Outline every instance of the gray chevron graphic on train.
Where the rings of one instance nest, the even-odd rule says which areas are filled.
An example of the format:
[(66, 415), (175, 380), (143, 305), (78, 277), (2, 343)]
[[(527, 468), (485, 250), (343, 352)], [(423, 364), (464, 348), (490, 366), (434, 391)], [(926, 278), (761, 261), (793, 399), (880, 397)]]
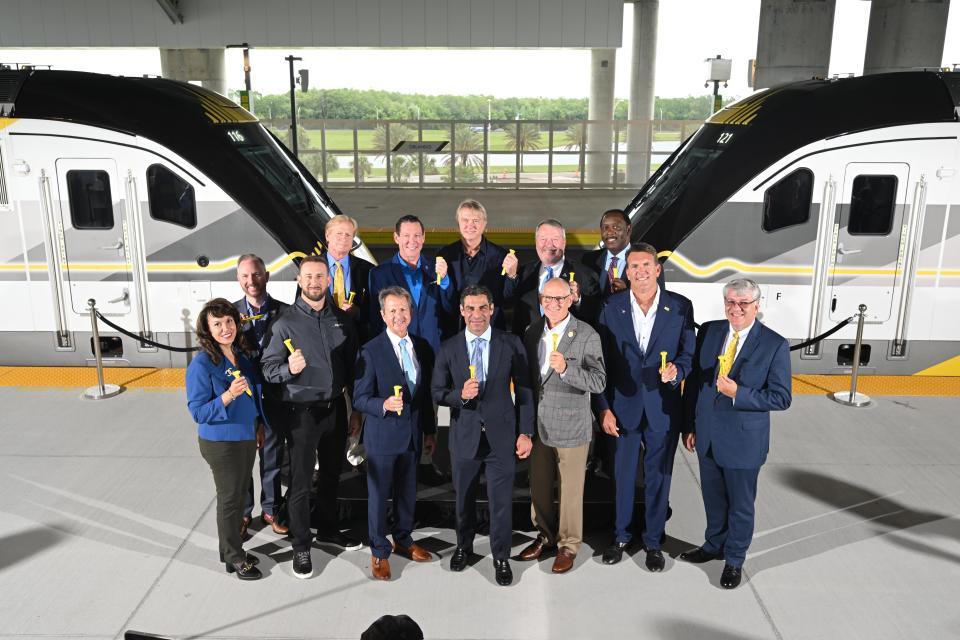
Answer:
[[(953, 319), (960, 313), (960, 198), (958, 190), (960, 73), (905, 72), (836, 80), (813, 80), (762, 90), (717, 112), (660, 167), (625, 208), (633, 221), (633, 241), (645, 240), (660, 249), (668, 286), (694, 300), (698, 322), (723, 316), (715, 283), (744, 275), (762, 284), (761, 318), (796, 344), (823, 333), (867, 304), (863, 373), (960, 375), (960, 331)], [(212, 296), (237, 297), (234, 263), (239, 253), (253, 251), (267, 259), (274, 294), (284, 300), (295, 295), (295, 258), (320, 250), (325, 221), (340, 211), (309, 171), (247, 111), (216, 93), (176, 81), (40, 70), (0, 72), (0, 273), (0, 285), (15, 312), (3, 315), (1, 364), (89, 364), (92, 359), (87, 301), (91, 297), (115, 323), (169, 345), (188, 345), (195, 312)], [(794, 370), (802, 374), (848, 372), (855, 328), (852, 324), (823, 342), (794, 353)], [(185, 358), (123, 338), (118, 363), (140, 366), (184, 366)], [(372, 258), (362, 243), (356, 251)]]

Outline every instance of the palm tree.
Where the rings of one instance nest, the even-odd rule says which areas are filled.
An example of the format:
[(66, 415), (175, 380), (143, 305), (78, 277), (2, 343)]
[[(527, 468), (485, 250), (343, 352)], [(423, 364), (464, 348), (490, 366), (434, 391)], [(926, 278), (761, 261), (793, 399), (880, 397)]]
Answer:
[(585, 147), (586, 141), (586, 128), (584, 123), (570, 125), (564, 133), (566, 143), (561, 147), (564, 149), (577, 151), (579, 156), (578, 165), (579, 175), (583, 175), (584, 167), (584, 155), (580, 153)]
[(356, 173), (356, 169), (359, 168), (359, 172), (355, 174), (359, 182), (364, 182), (366, 177), (372, 175), (373, 171), (373, 166), (368, 157), (366, 156), (359, 156), (359, 163), (351, 162), (351, 167)]
[(374, 149), (384, 152), (377, 157), (384, 157), (386, 152), (393, 149), (399, 141), (415, 139), (417, 134), (407, 125), (396, 123), (390, 124), (390, 138), (388, 142), (387, 137), (386, 126), (382, 125), (377, 126), (372, 137), (372, 145)]
[[(483, 163), (482, 158), (473, 155), (469, 152), (480, 150), (483, 144), (483, 137), (481, 133), (474, 131), (470, 125), (466, 123), (457, 123), (454, 129), (454, 137), (455, 143), (452, 156), (459, 165), (463, 167), (473, 166), (474, 167), (482, 167)], [(446, 156), (442, 163), (445, 166), (450, 164), (450, 156)]]
[(523, 171), (523, 152), (530, 150), (539, 150), (542, 146), (542, 141), (538, 125), (535, 123), (516, 122), (510, 125), (506, 125), (503, 129), (506, 137), (505, 148), (509, 150), (517, 150), (521, 151), (519, 171)]

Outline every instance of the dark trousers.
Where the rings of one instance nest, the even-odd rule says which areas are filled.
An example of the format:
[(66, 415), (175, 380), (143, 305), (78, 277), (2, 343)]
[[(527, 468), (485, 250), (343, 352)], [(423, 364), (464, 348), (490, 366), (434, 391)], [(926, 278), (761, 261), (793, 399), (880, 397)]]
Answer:
[[(260, 502), (262, 512), (271, 516), (277, 516), (282, 500), (282, 493), (280, 469), (283, 455), (284, 439), (280, 434), (282, 430), (277, 423), (285, 418), (282, 408), (271, 405), (270, 400), (264, 399), (264, 410), (270, 422), (265, 424), (263, 445), (259, 452), (259, 466), (261, 482)], [(254, 486), (252, 482), (244, 504), (244, 517), (251, 517), (255, 505)]]
[[(338, 406), (343, 408), (343, 399), (339, 398), (328, 404), (301, 405), (289, 404), (285, 428), (290, 462), (290, 485), (287, 502), (290, 533), (294, 551), (305, 551), (310, 548), (312, 540), (310, 528), (310, 495), (313, 473), (319, 446), (326, 455), (320, 461), (320, 492), (317, 505), (321, 514), (321, 522), (336, 521), (336, 491), (339, 480), (340, 462), (344, 456), (346, 433), (346, 423), (340, 424)], [(331, 488), (329, 467), (333, 458), (336, 458), (336, 472), (332, 475), (336, 479)]]
[(392, 548), (388, 538), (387, 502), (392, 496), (394, 509), (395, 523), (391, 533), (394, 541), (398, 546), (408, 547), (413, 544), (412, 533), (416, 501), (418, 452), (411, 449), (403, 453), (395, 455), (367, 455), (368, 511), (368, 530), (371, 546), (372, 555), (378, 558), (389, 558)]
[(700, 480), (707, 522), (703, 549), (712, 554), (723, 553), (726, 563), (735, 567), (741, 567), (752, 539), (754, 528), (755, 504), (759, 468), (741, 469), (727, 468), (718, 466), (711, 449), (699, 456)]
[(239, 563), (245, 559), (240, 532), (243, 515), (243, 503), (251, 478), (251, 474), (256, 452), (256, 444), (255, 440), (231, 441), (212, 441), (198, 438), (200, 453), (212, 471), (215, 485), (217, 502), (216, 511), (220, 558), (222, 562)]
[(664, 433), (651, 431), (644, 416), (641, 422), (641, 429), (637, 431), (624, 431), (616, 438), (615, 461), (616, 512), (615, 533), (617, 542), (629, 542), (632, 537), (631, 528), (633, 517), (638, 466), (642, 465), (644, 482), (644, 505), (645, 523), (642, 540), (646, 549), (653, 550), (660, 549), (661, 541), (665, 528), (672, 474), (679, 433), (674, 431)]
[(515, 461), (514, 452), (510, 451), (508, 456), (491, 451), (486, 435), (482, 433), (476, 454), (472, 458), (462, 457), (451, 448), (452, 479), (456, 494), (456, 521), (457, 545), (472, 552), (476, 528), (476, 504), (480, 473), (485, 470), (489, 511), (491, 552), (494, 560), (505, 560), (509, 558), (512, 542), (512, 508)]

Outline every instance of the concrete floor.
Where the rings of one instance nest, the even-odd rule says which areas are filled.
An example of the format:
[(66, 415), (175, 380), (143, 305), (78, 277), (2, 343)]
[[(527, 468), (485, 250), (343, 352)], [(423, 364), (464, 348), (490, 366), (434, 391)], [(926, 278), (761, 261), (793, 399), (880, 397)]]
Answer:
[[(694, 566), (668, 558), (665, 572), (656, 576), (645, 571), (641, 553), (612, 568), (601, 564), (597, 555), (609, 541), (608, 531), (591, 531), (570, 575), (552, 576), (549, 563), (513, 563), (515, 582), (511, 588), (497, 588), (488, 556), (460, 575), (447, 569), (455, 535), (449, 530), (420, 530), (414, 535), (443, 559), (426, 565), (393, 559), (394, 581), (386, 584), (370, 580), (368, 550), (336, 554), (314, 547), (315, 578), (304, 581), (291, 577), (289, 542), (259, 530), (247, 547), (262, 556), (265, 580), (245, 584), (226, 574), (218, 563), (212, 479), (200, 455), (182, 391), (130, 391), (100, 403), (80, 400), (79, 391), (0, 388), (0, 477), (5, 488), (0, 533), (0, 638), (117, 638), (130, 628), (175, 638), (297, 638), (354, 639), (382, 613), (407, 613), (420, 623), (428, 639), (500, 639), (661, 638), (667, 640), (957, 638), (960, 634), (960, 447), (957, 398), (879, 398), (869, 409), (848, 409), (819, 396), (796, 396), (793, 408), (774, 417), (773, 450), (761, 475), (756, 534), (740, 589), (728, 592), (719, 588), (720, 562)], [(701, 542), (704, 523), (695, 456), (684, 453), (677, 456), (666, 550), (672, 555)], [(480, 538), (475, 551), (487, 553), (486, 538)], [(517, 551), (530, 537), (517, 533)]]

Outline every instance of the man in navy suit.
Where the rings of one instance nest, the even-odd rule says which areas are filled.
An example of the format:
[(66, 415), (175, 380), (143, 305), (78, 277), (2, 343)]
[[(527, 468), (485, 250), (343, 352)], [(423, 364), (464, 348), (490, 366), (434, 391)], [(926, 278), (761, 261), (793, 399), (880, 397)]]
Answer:
[(603, 213), (600, 222), (600, 232), (603, 248), (585, 252), (580, 261), (597, 276), (602, 299), (604, 303), (611, 294), (628, 289), (630, 285), (626, 277), (626, 253), (629, 248), (631, 229), (630, 221), (622, 209), (611, 209)]
[(324, 230), (326, 247), (324, 251), (330, 270), (330, 281), (329, 292), (333, 301), (354, 323), (360, 343), (364, 343), (370, 336), (368, 332), (370, 303), (368, 299), (369, 272), (373, 267), (372, 263), (351, 254), (358, 226), (356, 220), (347, 215), (339, 214), (330, 219), (326, 224)]
[[(467, 199), (461, 202), (455, 212), (461, 239), (441, 248), (439, 255), (445, 259), (452, 277), (455, 299), (459, 297), (459, 292), (469, 285), (480, 284), (488, 288), (493, 296), (494, 312), (491, 324), (498, 329), (506, 329), (502, 305), (504, 299), (511, 296), (515, 280), (502, 275), (510, 265), (515, 272), (518, 261), (517, 256), (486, 238), (484, 234), (487, 223), (487, 212), (479, 201)], [(462, 317), (451, 313), (447, 318), (445, 335), (452, 335), (463, 328)]]
[(602, 430), (615, 439), (614, 473), (616, 492), (615, 540), (602, 556), (604, 564), (614, 564), (620, 561), (632, 538), (631, 530), (638, 463), (642, 458), (644, 470), (645, 526), (642, 539), (646, 554), (646, 567), (655, 573), (663, 570), (665, 562), (660, 546), (665, 526), (674, 459), (682, 420), (681, 382), (690, 372), (695, 344), (693, 309), (689, 299), (659, 288), (657, 280), (661, 270), (655, 247), (641, 242), (626, 250), (626, 273), (631, 289), (610, 296), (601, 314), (598, 326), (608, 373), (606, 390), (593, 398)]
[(758, 285), (750, 279), (738, 279), (725, 284), (723, 291), (726, 320), (705, 323), (699, 331), (693, 368), (684, 388), (684, 444), (688, 450), (697, 452), (706, 517), (705, 542), (697, 549), (681, 554), (681, 560), (698, 563), (724, 558), (725, 564), (721, 578), (721, 587), (732, 589), (740, 585), (742, 568), (753, 534), (758, 474), (769, 450), (770, 428), (769, 412), (788, 409), (792, 401), (791, 368), (788, 341), (756, 320), (761, 293)]
[[(457, 546), (451, 559), (451, 571), (464, 571), (472, 552), (476, 526), (476, 501), (480, 471), (485, 465), (490, 517), (490, 534), (496, 581), (503, 586), (511, 584), (513, 577), (509, 562), (512, 534), (512, 505), (515, 456), (523, 460), (531, 454), (534, 423), (533, 399), (528, 367), (523, 346), (517, 337), (489, 326), (495, 310), (492, 293), (481, 285), (468, 285), (461, 293), (460, 311), (467, 328), (443, 343), (435, 367), (432, 384), (433, 398), (440, 404), (451, 408), (450, 446), (456, 501)], [(515, 400), (511, 396), (511, 380), (514, 386)]]
[[(372, 554), (371, 561), (372, 574), (375, 579), (390, 580), (391, 571), (388, 559), (392, 551), (418, 562), (431, 561), (432, 555), (414, 542), (412, 536), (417, 485), (416, 481), (417, 463), (422, 449), (430, 453), (435, 449), (435, 423), (430, 391), (433, 362), (433, 353), (426, 341), (408, 333), (411, 317), (412, 298), (404, 288), (393, 286), (382, 289), (378, 295), (380, 315), (387, 328), (364, 345), (360, 353), (358, 377), (354, 386), (354, 408), (366, 414), (363, 439), (366, 453), (368, 489), (368, 523)], [(394, 503), (393, 545), (388, 541), (387, 502), (392, 496)]]

